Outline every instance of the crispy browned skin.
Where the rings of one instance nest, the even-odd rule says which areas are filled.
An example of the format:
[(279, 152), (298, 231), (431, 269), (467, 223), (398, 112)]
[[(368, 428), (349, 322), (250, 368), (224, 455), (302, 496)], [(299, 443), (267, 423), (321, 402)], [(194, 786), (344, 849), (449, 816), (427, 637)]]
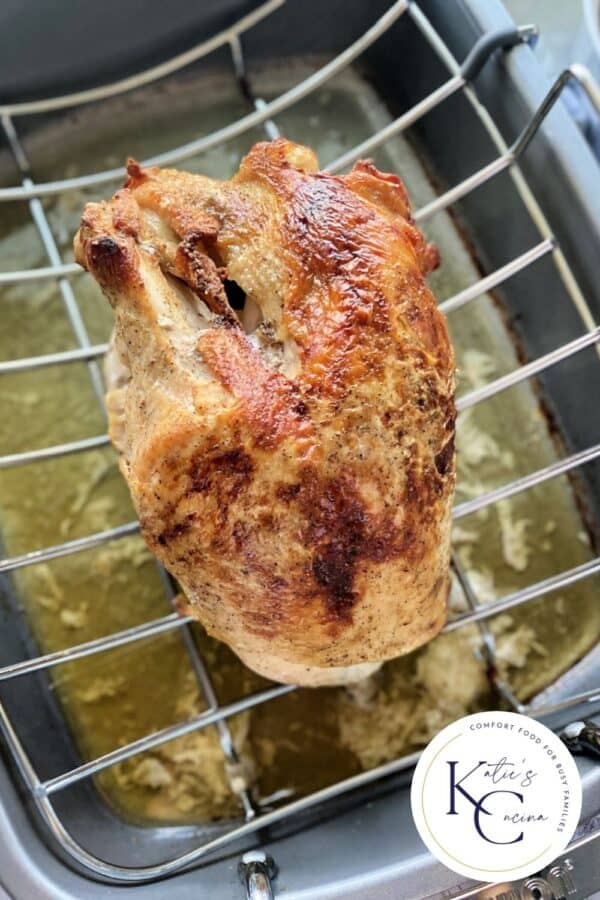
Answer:
[[(117, 312), (108, 401), (113, 436), (148, 545), (184, 587), (190, 612), (252, 667), (275, 680), (320, 684), (346, 680), (373, 669), (365, 665), (349, 674), (344, 667), (377, 662), (407, 652), (434, 636), (444, 623), (448, 580), (450, 514), (454, 483), (454, 363), (445, 323), (423, 278), (437, 258), (411, 221), (406, 191), (399, 179), (360, 161), (346, 177), (320, 173), (312, 151), (281, 139), (254, 147), (228, 182), (129, 163), (129, 182), (109, 203), (87, 205), (75, 243), (77, 260), (96, 277)], [(245, 328), (228, 301), (223, 282), (227, 277), (246, 291)], [(258, 307), (263, 323), (249, 321)]]

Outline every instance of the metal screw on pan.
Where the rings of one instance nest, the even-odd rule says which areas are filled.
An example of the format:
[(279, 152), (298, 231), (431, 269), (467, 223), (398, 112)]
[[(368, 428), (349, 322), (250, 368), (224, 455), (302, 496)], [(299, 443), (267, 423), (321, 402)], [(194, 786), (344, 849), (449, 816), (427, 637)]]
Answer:
[(583, 753), (595, 756), (600, 758), (600, 726), (590, 720), (584, 721), (576, 721), (566, 726), (560, 734), (560, 737), (572, 753)]
[(249, 851), (243, 856), (238, 868), (239, 875), (246, 892), (246, 900), (273, 900), (272, 880), (277, 876), (277, 867), (273, 859), (262, 851)]

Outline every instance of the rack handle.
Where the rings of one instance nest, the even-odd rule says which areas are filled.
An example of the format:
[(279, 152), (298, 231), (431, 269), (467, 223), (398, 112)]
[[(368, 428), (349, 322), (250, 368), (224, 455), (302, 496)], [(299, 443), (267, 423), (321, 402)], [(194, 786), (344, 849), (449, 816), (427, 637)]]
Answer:
[(479, 73), (493, 52), (498, 49), (508, 50), (521, 43), (534, 42), (538, 36), (537, 25), (526, 25), (518, 27), (508, 27), (482, 35), (475, 44), (462, 64), (460, 70), (461, 76), (467, 81), (473, 80)]

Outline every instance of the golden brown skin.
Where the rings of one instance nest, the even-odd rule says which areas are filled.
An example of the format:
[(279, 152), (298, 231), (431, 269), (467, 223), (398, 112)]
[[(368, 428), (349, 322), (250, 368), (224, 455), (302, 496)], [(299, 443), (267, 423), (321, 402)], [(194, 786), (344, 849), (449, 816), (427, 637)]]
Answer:
[[(367, 674), (381, 661), (407, 652), (433, 637), (444, 624), (448, 581), (450, 516), (454, 484), (454, 361), (445, 323), (423, 278), (438, 260), (411, 221), (406, 191), (399, 179), (360, 161), (346, 177), (320, 173), (311, 150), (280, 139), (254, 146), (231, 181), (221, 182), (180, 172), (129, 164), (127, 185), (109, 202), (87, 205), (75, 243), (76, 258), (98, 281), (117, 311), (108, 400), (111, 428), (147, 543), (185, 589), (189, 611), (254, 669), (272, 679), (307, 684), (336, 683)], [(224, 290), (224, 279), (234, 280), (247, 295), (245, 311), (237, 317)]]

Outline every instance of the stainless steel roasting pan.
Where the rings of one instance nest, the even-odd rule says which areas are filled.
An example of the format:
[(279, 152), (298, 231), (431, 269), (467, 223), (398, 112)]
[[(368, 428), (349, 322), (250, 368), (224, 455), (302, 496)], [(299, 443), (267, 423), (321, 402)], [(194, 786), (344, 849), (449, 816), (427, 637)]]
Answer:
[[(423, 221), (449, 207), (480, 272), (476, 286), (464, 285), (452, 298), (457, 307), (491, 289), (517, 350), (520, 366), (492, 377), (490, 395), (530, 378), (564, 462), (530, 467), (537, 474), (498, 496), (498, 500), (568, 472), (589, 548), (588, 560), (546, 582), (533, 579), (493, 610), (499, 612), (588, 579), (598, 592), (600, 533), (600, 365), (596, 322), (600, 321), (600, 167), (557, 96), (567, 82), (578, 80), (593, 93), (585, 72), (575, 67), (551, 88), (529, 47), (534, 32), (516, 27), (498, 0), (423, 0), (407, 2), (344, 0), (271, 0), (266, 4), (175, 4), (170, 11), (158, 2), (108, 4), (102, 22), (92, 4), (68, 3), (38, 11), (38, 29), (22, 26), (20, 5), (7, 3), (1, 22), (18, 30), (21, 52), (7, 52), (0, 64), (0, 103), (9, 175), (2, 174), (0, 202), (28, 204), (46, 252), (48, 271), (1, 273), (0, 284), (55, 279), (68, 306), (75, 266), (59, 252), (40, 198), (68, 192), (72, 187), (30, 170), (25, 147), (35, 148), (38, 135), (65, 117), (64, 134), (68, 140), (72, 106), (38, 101), (122, 80), (190, 50), (187, 75), (201, 87), (233, 72), (253, 120), (245, 145), (284, 126), (285, 111), (318, 86), (324, 64), (341, 73), (349, 63), (385, 108), (390, 122), (399, 120), (427, 169), (439, 199), (420, 209)], [(107, 806), (89, 778), (57, 774), (78, 772), (83, 763), (46, 676), (61, 658), (42, 659), (21, 612), (12, 575), (24, 566), (53, 556), (7, 556), (0, 563), (0, 692), (3, 739), (0, 763), (0, 885), (14, 898), (199, 898), (269, 897), (268, 873), (275, 895), (290, 898), (417, 898), (467, 895), (478, 890), (431, 860), (412, 825), (408, 797), (413, 754), (333, 784), (322, 792), (262, 809), (245, 793), (246, 819), (206, 825), (151, 827), (131, 824)], [(537, 696), (523, 705), (501, 679), (495, 679), (496, 701), (539, 716), (554, 728), (600, 712), (600, 655), (597, 647)], [(585, 802), (581, 828), (566, 864), (574, 900), (600, 890), (600, 762), (580, 758)], [(257, 98), (251, 86), (266, 83), (263, 72), (281, 62), (292, 71), (310, 71), (306, 89), (284, 101)], [(480, 622), (484, 639), (489, 615), (475, 594), (459, 625)], [(224, 723), (249, 700), (220, 707), (207, 686), (211, 721)], [(80, 338), (80, 345), (65, 361), (98, 359), (103, 348)], [(147, 106), (165, 104), (159, 81), (144, 88)], [(483, 35), (495, 35), (465, 67), (460, 67)], [(288, 689), (265, 688), (255, 703), (267, 703)], [(44, 85), (32, 78), (28, 58), (48, 73)], [(145, 18), (147, 28), (123, 40), (136, 16)], [(223, 724), (219, 738), (230, 763), (236, 761)], [(486, 400), (486, 386), (466, 395), (465, 405)], [(0, 378), (21, 364), (0, 362)], [(176, 65), (164, 73), (177, 91)], [(4, 457), (0, 465), (15, 466), (28, 460)], [(81, 47), (95, 31), (87, 61)], [(67, 33), (77, 48), (69, 65)], [(55, 44), (45, 39), (49, 29), (61, 37)], [(273, 857), (273, 869), (261, 862), (261, 853)], [(94, 95), (78, 97), (82, 111)], [(367, 136), (364, 156), (376, 150)], [(54, 364), (51, 358), (21, 368)], [(82, 548), (61, 546), (58, 555)], [(501, 895), (501, 885), (484, 896)], [(185, 168), (185, 154), (173, 159)]]

